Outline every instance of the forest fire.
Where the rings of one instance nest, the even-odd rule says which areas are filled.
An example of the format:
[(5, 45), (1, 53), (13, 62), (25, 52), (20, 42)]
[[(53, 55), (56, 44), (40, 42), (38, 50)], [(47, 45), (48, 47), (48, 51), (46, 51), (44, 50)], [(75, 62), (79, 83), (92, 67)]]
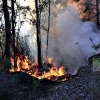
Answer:
[(12, 67), (14, 66), (14, 60), (15, 59), (11, 58), (12, 68), (11, 67), (10, 72), (14, 72), (19, 71), (24, 72), (30, 75), (39, 79), (45, 79), (43, 78), (53, 81), (63, 81), (67, 80), (67, 77), (65, 76), (67, 76), (65, 72), (65, 70), (63, 66), (57, 67), (55, 63), (54, 64), (50, 63), (52, 62), (52, 58), (48, 58), (45, 64), (45, 62), (42, 63), (43, 71), (41, 72), (39, 71), (38, 64), (36, 63), (30, 63), (28, 59), (29, 58), (22, 55), (18, 55), (20, 56), (17, 56), (17, 68)]

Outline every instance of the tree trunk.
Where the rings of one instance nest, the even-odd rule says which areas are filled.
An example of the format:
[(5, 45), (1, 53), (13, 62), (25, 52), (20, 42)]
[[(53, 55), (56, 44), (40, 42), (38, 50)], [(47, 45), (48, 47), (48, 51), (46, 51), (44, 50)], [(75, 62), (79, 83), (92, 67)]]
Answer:
[(36, 14), (36, 24), (37, 38), (37, 42), (38, 56), (38, 66), (41, 70), (42, 65), (41, 54), (41, 41), (40, 28), (40, 22), (39, 13), (38, 4), (38, 0), (35, 0)]
[(99, 0), (96, 0), (96, 22), (99, 27)]
[(6, 58), (10, 60), (10, 37), (11, 39), (10, 27), (9, 14), (7, 6), (7, 0), (2, 0), (3, 4), (3, 9), (5, 22), (5, 26), (6, 38), (6, 47), (5, 48)]
[(13, 50), (14, 54), (14, 68), (18, 67), (17, 66), (16, 62), (16, 58), (15, 55), (16, 55), (15, 52), (16, 54), (15, 49), (15, 25), (14, 27), (15, 23), (15, 17), (14, 4), (14, 0), (11, 0), (12, 12), (12, 29), (13, 41), (13, 48), (14, 52)]
[(48, 55), (48, 46), (49, 38), (49, 34), (50, 22), (50, 0), (48, 1), (49, 3), (49, 11), (48, 20), (48, 24), (47, 37), (47, 46), (46, 55), (46, 59)]

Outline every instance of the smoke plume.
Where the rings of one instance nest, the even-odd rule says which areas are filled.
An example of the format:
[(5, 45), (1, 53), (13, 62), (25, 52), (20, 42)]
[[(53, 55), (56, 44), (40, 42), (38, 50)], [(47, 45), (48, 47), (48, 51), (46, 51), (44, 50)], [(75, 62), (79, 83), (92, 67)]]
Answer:
[[(51, 32), (52, 36), (55, 40), (54, 39), (55, 43), (56, 44), (52, 44), (50, 41), (51, 45), (55, 45), (56, 46), (52, 46), (56, 48), (55, 50), (54, 48), (52, 53), (50, 48), (49, 53), (49, 54), (53, 55), (56, 61), (58, 60), (58, 62), (62, 59), (65, 64), (65, 66), (69, 67), (71, 69), (78, 69), (79, 67), (84, 65), (88, 63), (88, 57), (93, 56), (91, 55), (96, 54), (100, 51), (93, 48), (93, 44), (96, 45), (100, 44), (100, 31), (95, 24), (95, 23), (89, 21), (87, 22), (83, 22), (80, 18), (79, 12), (77, 8), (78, 7), (76, 7), (72, 5), (68, 5), (65, 10), (61, 13), (60, 12), (54, 20), (54, 24), (55, 25), (51, 26)], [(55, 38), (53, 37), (54, 35), (55, 37)], [(58, 55), (57, 53), (58, 51)]]
[[(83, 22), (80, 17), (79, 11), (77, 7), (73, 5), (67, 5), (66, 9), (60, 9), (62, 10), (57, 9), (54, 5), (51, 5), (51, 21), (49, 40), (48, 52), (48, 56), (53, 57), (53, 62), (56, 62), (58, 66), (63, 65), (69, 68), (69, 73), (74, 74), (79, 68), (80, 67), (85, 65), (88, 64), (88, 57), (89, 57), (95, 54), (99, 53), (100, 50), (99, 49), (95, 50), (94, 48), (94, 44), (95, 46), (99, 44), (100, 44), (100, 31), (97, 27), (96, 24), (90, 21), (86, 22)], [(26, 29), (28, 29), (21, 35), (19, 36), (24, 37), (24, 41), (23, 43), (25, 46), (25, 43), (28, 44), (28, 50), (30, 53), (31, 57), (34, 56), (36, 57), (37, 52), (36, 43), (36, 34), (35, 27), (29, 29), (25, 28), (23, 28), (22, 31)], [(40, 32), (46, 35), (42, 35), (42, 53), (44, 57), (46, 53), (46, 39), (47, 33), (43, 31), (44, 32)], [(46, 20), (45, 19), (46, 23), (45, 25), (47, 26), (48, 21)], [(57, 7), (59, 8), (59, 4)], [(48, 14), (46, 17), (48, 18)]]

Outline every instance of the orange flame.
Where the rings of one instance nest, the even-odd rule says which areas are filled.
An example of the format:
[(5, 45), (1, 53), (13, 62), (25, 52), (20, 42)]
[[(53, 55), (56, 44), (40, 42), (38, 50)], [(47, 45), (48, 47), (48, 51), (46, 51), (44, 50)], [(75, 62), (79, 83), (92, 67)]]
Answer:
[[(51, 80), (52, 80), (53, 75), (54, 76), (57, 77), (53, 80), (55, 81), (59, 78), (58, 77), (65, 75), (65, 71), (63, 66), (59, 67), (56, 66), (56, 64), (52, 64), (52, 59), (50, 56), (47, 60), (47, 61), (48, 62), (43, 64), (43, 68), (46, 69), (42, 72), (39, 72), (38, 69), (38, 64), (36, 63), (30, 63), (28, 59), (28, 57), (23, 57), (23, 55), (19, 55), (17, 58), (17, 66), (16, 70), (13, 66), (14, 66), (14, 60), (12, 57), (11, 60), (12, 65), (13, 65), (11, 69), (10, 68), (10, 72), (20, 71), (25, 72), (30, 75), (39, 79), (41, 79), (45, 78)], [(67, 80), (65, 79), (61, 81)], [(48, 67), (49, 66), (51, 67)]]
[(50, 64), (52, 63), (52, 58), (50, 57), (47, 58), (47, 63)]

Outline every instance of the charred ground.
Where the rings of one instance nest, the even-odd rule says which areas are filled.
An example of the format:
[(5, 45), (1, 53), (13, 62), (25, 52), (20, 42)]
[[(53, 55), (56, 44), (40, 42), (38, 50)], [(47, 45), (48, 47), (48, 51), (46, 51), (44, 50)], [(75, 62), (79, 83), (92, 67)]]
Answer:
[(46, 79), (39, 80), (28, 75), (28, 74), (20, 72), (9, 73), (3, 72), (5, 71), (0, 71), (0, 100), (81, 100), (100, 100), (100, 72), (93, 72), (89, 66), (85, 66), (85, 67), (80, 68), (77, 74), (72, 77), (72, 79), (70, 79), (64, 82), (55, 82), (49, 81)]

